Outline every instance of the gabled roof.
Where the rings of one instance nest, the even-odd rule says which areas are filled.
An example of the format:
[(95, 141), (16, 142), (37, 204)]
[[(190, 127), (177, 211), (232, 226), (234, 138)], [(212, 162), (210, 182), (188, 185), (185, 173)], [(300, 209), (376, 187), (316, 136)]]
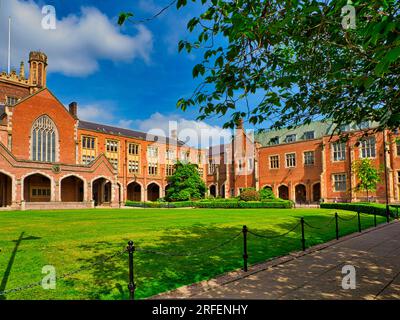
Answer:
[[(92, 131), (109, 134), (114, 135), (122, 136), (144, 140), (153, 142), (157, 142), (169, 144), (176, 144), (175, 140), (161, 136), (157, 136), (138, 131), (127, 129), (120, 128), (96, 123), (79, 120), (79, 129), (89, 130)], [(183, 146), (184, 144), (182, 141), (178, 140), (177, 143), (178, 146)]]

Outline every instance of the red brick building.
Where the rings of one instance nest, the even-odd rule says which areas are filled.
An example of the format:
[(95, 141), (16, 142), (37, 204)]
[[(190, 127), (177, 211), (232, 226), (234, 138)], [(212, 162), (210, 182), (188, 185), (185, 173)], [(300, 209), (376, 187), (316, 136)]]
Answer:
[[(338, 136), (332, 134), (334, 125), (318, 122), (292, 130), (270, 131), (254, 135), (244, 132), (243, 123), (239, 123), (231, 142), (211, 148), (207, 151), (188, 147), (178, 140), (175, 133), (170, 139), (144, 133), (80, 120), (78, 116), (78, 105), (73, 101), (67, 109), (46, 86), (47, 56), (40, 52), (31, 52), (29, 56), (29, 77), (25, 75), (23, 62), (18, 72), (0, 73), (0, 207), (19, 209), (52, 208), (80, 208), (98, 206), (118, 207), (127, 200), (146, 201), (163, 197), (168, 186), (167, 177), (173, 173), (176, 159), (197, 164), (200, 173), (207, 185), (210, 195), (227, 198), (239, 195), (241, 190), (248, 187), (272, 189), (276, 196), (302, 203), (325, 201), (355, 201), (366, 200), (366, 193), (353, 191), (358, 182), (350, 164), (361, 158), (371, 158), (376, 166), (386, 166), (388, 186), (387, 190), (390, 202), (400, 202), (400, 145), (398, 133), (388, 132), (372, 133), (367, 124), (342, 129), (350, 133), (348, 141), (340, 142)], [(375, 192), (369, 195), (378, 202), (385, 202), (386, 189), (384, 179)], [(387, 158), (384, 164), (384, 139), (387, 147)], [(365, 137), (365, 131), (372, 134)]]
[[(359, 182), (353, 168), (352, 163), (361, 159), (367, 158), (371, 159), (374, 166), (382, 170), (382, 178), (375, 192), (369, 192), (369, 201), (386, 202), (386, 189), (389, 202), (400, 202), (400, 135), (396, 132), (373, 132), (374, 124), (366, 123), (344, 127), (342, 131), (348, 134), (348, 140), (343, 142), (338, 135), (334, 135), (335, 125), (329, 122), (316, 122), (290, 130), (286, 129), (259, 133), (252, 137), (246, 136), (240, 124), (231, 144), (210, 149), (209, 156), (209, 165), (213, 162), (213, 166), (220, 169), (218, 173), (214, 170), (208, 171), (207, 182), (210, 194), (215, 194), (216, 186), (230, 186), (224, 189), (232, 191), (224, 196), (237, 196), (244, 187), (253, 187), (257, 189), (268, 188), (272, 190), (277, 197), (293, 200), (298, 203), (338, 202), (367, 201), (367, 196), (365, 192), (356, 191), (356, 187)], [(253, 148), (249, 148), (250, 142), (237, 145), (237, 141), (254, 141)], [(384, 139), (386, 146), (386, 164), (384, 160)], [(384, 170), (385, 165), (387, 177), (386, 182)], [(218, 190), (216, 195), (224, 195)], [(231, 160), (224, 164), (226, 158)]]
[(78, 208), (102, 205), (117, 207), (127, 200), (136, 200), (140, 201), (153, 200), (163, 197), (168, 186), (167, 177), (172, 174), (174, 162), (178, 159), (198, 164), (199, 172), (205, 177), (203, 167), (204, 151), (190, 148), (175, 138), (158, 137), (141, 132), (82, 121), (77, 117), (78, 103), (72, 102), (67, 109), (51, 92), (46, 85), (47, 56), (40, 52), (31, 52), (29, 59), (29, 77), (26, 79), (23, 63), (18, 76), (15, 70), (11, 74), (1, 73), (0, 78), (0, 207), (27, 209), (44, 208)]

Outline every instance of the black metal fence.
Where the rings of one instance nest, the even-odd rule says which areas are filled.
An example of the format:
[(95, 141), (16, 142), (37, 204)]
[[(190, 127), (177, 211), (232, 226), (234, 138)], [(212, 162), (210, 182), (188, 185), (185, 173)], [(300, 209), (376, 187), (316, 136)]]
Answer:
[[(307, 228), (315, 230), (321, 230), (326, 231), (326, 228), (331, 228), (335, 220), (334, 228), (337, 241), (340, 237), (340, 222), (349, 222), (357, 219), (358, 232), (362, 232), (362, 223), (361, 216), (365, 215), (370, 217), (372, 215), (358, 212), (353, 216), (349, 218), (341, 217), (336, 211), (334, 215), (325, 225), (315, 226), (306, 221), (303, 217), (285, 232), (277, 235), (271, 235), (261, 234), (256, 232), (244, 225), (242, 230), (219, 244), (203, 250), (198, 250), (194, 252), (165, 252), (153, 250), (143, 249), (135, 246), (133, 241), (129, 241), (127, 247), (89, 265), (81, 267), (73, 271), (69, 272), (57, 277), (57, 279), (64, 279), (83, 271), (91, 269), (97, 265), (103, 264), (110, 260), (128, 253), (128, 281), (129, 299), (134, 300), (136, 288), (134, 266), (134, 253), (137, 252), (174, 257), (187, 257), (204, 255), (216, 251), (232, 242), (243, 235), (243, 252), (242, 256), (243, 262), (243, 271), (248, 272), (249, 251), (248, 251), (249, 235), (266, 240), (276, 239), (284, 237), (298, 229), (300, 226), (301, 232), (301, 237), (300, 242), (301, 248), (304, 252), (307, 247)], [(0, 292), (0, 298), (8, 294), (41, 286), (43, 282), (39, 281), (24, 286)], [(374, 213), (374, 227), (377, 227), (377, 215)], [(398, 209), (396, 219), (399, 219)]]

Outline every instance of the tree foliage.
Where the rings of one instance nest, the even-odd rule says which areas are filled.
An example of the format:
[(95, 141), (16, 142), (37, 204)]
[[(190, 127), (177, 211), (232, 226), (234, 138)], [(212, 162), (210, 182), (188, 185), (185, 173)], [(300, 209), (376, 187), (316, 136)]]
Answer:
[[(203, 54), (202, 62), (193, 67), (193, 77), (202, 79), (191, 97), (179, 99), (178, 106), (183, 110), (195, 106), (199, 108), (200, 120), (217, 115), (229, 117), (224, 127), (233, 127), (239, 118), (245, 118), (251, 125), (273, 120), (273, 127), (294, 126), (310, 122), (316, 119), (332, 119), (337, 125), (337, 132), (342, 125), (367, 121), (377, 121), (380, 125), (378, 129), (399, 127), (400, 121), (400, 92), (399, 88), (400, 54), (400, 29), (399, 14), (400, 2), (396, 0), (353, 0), (356, 11), (356, 29), (342, 27), (342, 10), (348, 0), (327, 1), (323, 0), (273, 0), (269, 1), (253, 0), (196, 0), (203, 4), (203, 12), (189, 21), (187, 30), (196, 35), (196, 41), (180, 41), (179, 50), (190, 52), (197, 50)], [(189, 4), (187, 0), (177, 0), (178, 9)]]
[(353, 163), (353, 169), (359, 182), (358, 183), (355, 189), (357, 191), (366, 191), (368, 200), (369, 202), (369, 191), (376, 191), (377, 185), (381, 180), (382, 170), (375, 167), (370, 159), (366, 158), (366, 159), (359, 160)]
[(178, 162), (175, 165), (175, 171), (172, 176), (168, 177), (169, 187), (166, 193), (166, 201), (182, 201), (200, 199), (204, 197), (206, 190), (206, 185), (202, 180), (198, 172), (198, 168), (195, 164)]

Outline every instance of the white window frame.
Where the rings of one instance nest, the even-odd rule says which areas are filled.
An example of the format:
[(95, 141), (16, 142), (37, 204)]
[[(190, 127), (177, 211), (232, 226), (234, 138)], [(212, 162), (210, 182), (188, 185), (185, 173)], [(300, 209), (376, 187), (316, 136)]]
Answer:
[[(307, 150), (303, 152), (303, 165), (306, 166), (314, 166), (315, 164), (315, 151), (313, 150)], [(312, 153), (312, 163), (306, 163), (306, 153)]]
[[(296, 168), (297, 164), (297, 157), (296, 152), (288, 152), (290, 153), (285, 153), (285, 168)], [(288, 156), (290, 155), (294, 155), (294, 166), (289, 166), (288, 163)]]
[[(347, 156), (346, 143), (344, 142), (337, 141), (332, 143), (331, 144), (331, 156), (332, 162), (341, 162), (346, 161)], [(335, 146), (339, 146), (339, 145), (343, 147), (343, 149), (339, 150), (335, 150)], [(343, 156), (339, 159), (335, 159), (335, 154), (339, 154)]]
[[(276, 155), (270, 155), (269, 158), (269, 169), (274, 170), (276, 170), (280, 168), (280, 158), (279, 154), (274, 154)], [(273, 157), (277, 157), (277, 167), (272, 167), (272, 159)]]
[[(359, 157), (362, 159), (367, 159), (365, 158), (374, 159), (376, 158), (376, 138), (374, 137), (368, 137), (366, 138), (365, 138), (360, 141), (359, 152)], [(373, 144), (370, 142), (373, 141)], [(364, 153), (365, 150), (365, 155)]]
[[(332, 175), (333, 187), (333, 191), (336, 192), (343, 192), (347, 191), (347, 174), (345, 173), (333, 173)], [(345, 189), (336, 189), (337, 183), (344, 183), (345, 187)], [(338, 176), (344, 176), (344, 181), (337, 181), (336, 178)]]

